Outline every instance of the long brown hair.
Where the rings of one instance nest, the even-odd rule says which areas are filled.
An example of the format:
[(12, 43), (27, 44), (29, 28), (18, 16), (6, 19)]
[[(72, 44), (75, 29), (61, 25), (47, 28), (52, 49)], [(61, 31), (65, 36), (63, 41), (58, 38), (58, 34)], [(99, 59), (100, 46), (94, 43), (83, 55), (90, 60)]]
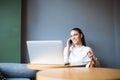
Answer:
[(83, 37), (81, 39), (83, 45), (86, 46), (85, 38), (83, 33), (81, 29), (79, 28), (75, 28), (71, 29), (74, 30), (78, 32), (80, 32), (78, 33), (83, 35)]

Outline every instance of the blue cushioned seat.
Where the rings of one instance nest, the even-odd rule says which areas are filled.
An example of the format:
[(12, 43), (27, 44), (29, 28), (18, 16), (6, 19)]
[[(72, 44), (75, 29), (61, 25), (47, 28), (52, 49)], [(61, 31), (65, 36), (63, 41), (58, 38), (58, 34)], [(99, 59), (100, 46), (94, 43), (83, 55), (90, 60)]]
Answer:
[(4, 74), (3, 75), (8, 79), (6, 80), (29, 80), (33, 79), (34, 80), (36, 75), (36, 70), (32, 70), (27, 68), (27, 64), (15, 63), (0, 63), (0, 72)]

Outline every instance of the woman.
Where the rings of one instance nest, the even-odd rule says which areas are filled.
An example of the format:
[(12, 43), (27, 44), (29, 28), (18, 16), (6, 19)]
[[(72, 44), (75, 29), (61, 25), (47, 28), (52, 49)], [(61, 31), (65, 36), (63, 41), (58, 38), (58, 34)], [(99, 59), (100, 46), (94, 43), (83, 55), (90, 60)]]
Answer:
[(70, 37), (67, 41), (67, 44), (64, 50), (64, 59), (66, 63), (66, 64), (75, 65), (81, 65), (86, 67), (90, 67), (90, 62), (95, 65), (95, 60), (96, 62), (97, 58), (96, 59), (91, 48), (86, 46), (85, 39), (84, 40), (84, 35), (80, 29), (78, 28), (73, 28), (70, 33)]

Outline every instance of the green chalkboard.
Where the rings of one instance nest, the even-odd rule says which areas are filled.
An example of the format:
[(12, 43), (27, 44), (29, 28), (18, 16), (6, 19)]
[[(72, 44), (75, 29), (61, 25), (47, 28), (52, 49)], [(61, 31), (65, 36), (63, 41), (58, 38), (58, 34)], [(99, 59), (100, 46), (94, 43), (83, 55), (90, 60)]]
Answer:
[(0, 62), (20, 62), (20, 38), (21, 34), (20, 36), (21, 32), (21, 0), (0, 0)]

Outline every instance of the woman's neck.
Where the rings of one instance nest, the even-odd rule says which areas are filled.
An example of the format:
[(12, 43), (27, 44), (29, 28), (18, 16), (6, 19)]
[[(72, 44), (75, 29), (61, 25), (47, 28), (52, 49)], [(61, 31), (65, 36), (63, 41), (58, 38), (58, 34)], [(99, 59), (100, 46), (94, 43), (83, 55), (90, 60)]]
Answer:
[(79, 48), (79, 47), (83, 46), (82, 43), (79, 43), (74, 45), (75, 48)]

